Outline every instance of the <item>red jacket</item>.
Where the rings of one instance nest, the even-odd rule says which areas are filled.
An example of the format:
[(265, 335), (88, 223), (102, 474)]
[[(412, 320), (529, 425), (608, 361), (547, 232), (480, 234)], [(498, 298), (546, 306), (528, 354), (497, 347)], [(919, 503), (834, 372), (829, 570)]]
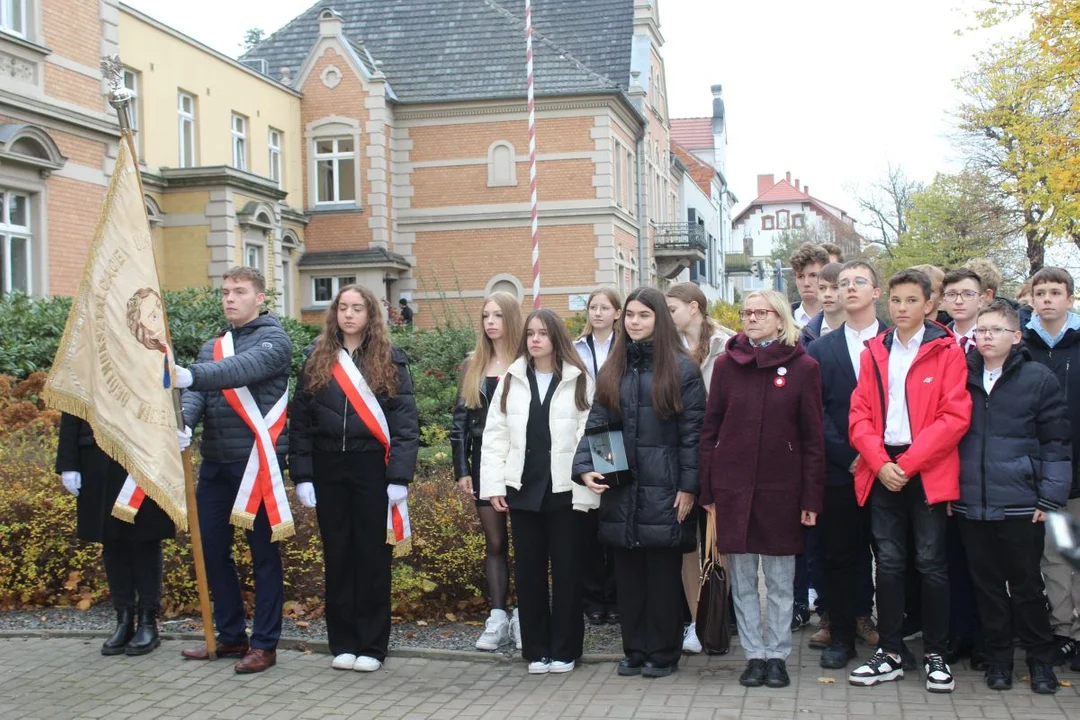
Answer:
[[(971, 415), (971, 400), (966, 388), (968, 370), (965, 356), (950, 331), (937, 323), (927, 322), (924, 338), (906, 379), (906, 396), (913, 441), (909, 449), (899, 456), (897, 462), (908, 478), (920, 473), (928, 503), (933, 504), (959, 499), (959, 462), (958, 445), (968, 428)], [(855, 489), (859, 505), (865, 505), (880, 468), (890, 460), (883, 441), (888, 398), (889, 360), (895, 329), (891, 329), (867, 342), (867, 350), (861, 354), (859, 380), (851, 399), (849, 436), (851, 444), (860, 454), (855, 474)]]

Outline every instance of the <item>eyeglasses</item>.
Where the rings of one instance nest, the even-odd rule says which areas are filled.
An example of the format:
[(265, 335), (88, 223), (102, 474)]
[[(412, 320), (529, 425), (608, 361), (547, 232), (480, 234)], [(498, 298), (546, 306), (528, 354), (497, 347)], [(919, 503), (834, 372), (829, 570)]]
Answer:
[(858, 288), (863, 288), (871, 284), (870, 280), (864, 277), (857, 277), (851, 280), (842, 280), (838, 283), (838, 287), (842, 289), (850, 288), (853, 285)]
[(758, 321), (762, 321), (766, 319), (769, 314), (778, 314), (775, 310), (769, 309), (755, 309), (753, 310), (743, 310), (739, 312), (740, 318), (745, 321), (752, 317)]
[(1019, 331), (1008, 328), (997, 326), (992, 327), (980, 328), (975, 329), (976, 336), (992, 339), (998, 339), (1009, 333), (1014, 333)]
[(963, 291), (951, 291), (944, 293), (943, 298), (949, 302), (954, 302), (959, 299), (962, 298), (964, 302), (970, 302), (979, 296), (979, 292), (972, 290), (965, 290)]

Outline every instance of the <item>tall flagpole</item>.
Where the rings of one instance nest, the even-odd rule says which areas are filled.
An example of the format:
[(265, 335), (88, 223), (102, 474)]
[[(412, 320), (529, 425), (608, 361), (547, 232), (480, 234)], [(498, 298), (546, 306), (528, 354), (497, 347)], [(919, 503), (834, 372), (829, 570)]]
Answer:
[[(191, 540), (197, 587), (207, 650), (211, 659), (216, 659), (216, 639), (208, 587), (195, 492), (194, 475), (189, 447), (181, 451), (185, 479), (185, 488), (189, 535)], [(110, 88), (109, 103), (117, 112), (123, 142), (127, 143), (140, 191), (144, 195), (138, 164), (138, 154), (130, 121), (129, 106), (134, 94), (122, 84), (123, 67), (117, 54), (101, 59), (101, 69)], [(178, 432), (185, 427), (180, 390), (172, 383), (172, 396)], [(165, 305), (162, 301), (162, 310), (167, 346), (172, 349), (171, 337)], [(160, 265), (155, 256), (155, 264), (158, 274), (158, 285), (163, 289), (160, 276)]]
[(531, 0), (525, 0), (526, 50), (529, 139), (530, 169), (532, 255), (534, 309), (541, 308), (538, 218), (538, 206), (536, 176), (536, 144), (533, 53), (532, 38), (533, 33), (531, 11)]

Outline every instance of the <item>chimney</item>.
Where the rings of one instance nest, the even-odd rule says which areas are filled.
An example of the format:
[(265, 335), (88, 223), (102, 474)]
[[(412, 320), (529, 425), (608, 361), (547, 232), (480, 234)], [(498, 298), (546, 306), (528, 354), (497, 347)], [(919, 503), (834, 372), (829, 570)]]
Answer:
[(785, 176), (786, 180), (787, 183), (790, 184), (792, 180), (791, 172), (787, 171)]
[(714, 135), (723, 135), (726, 118), (725, 104), (722, 98), (722, 85), (713, 85), (711, 88), (713, 98), (712, 113), (712, 130)]
[(339, 37), (343, 35), (344, 18), (338, 13), (331, 8), (326, 8), (318, 14), (319, 24), (319, 31), (320, 37)]
[(764, 194), (776, 184), (772, 174), (759, 174), (757, 177), (757, 195), (760, 196)]
[(291, 84), (291, 72), (289, 67), (283, 66), (280, 70), (280, 80), (282, 84), (289, 85)]
[(806, 185), (803, 188), (803, 192), (807, 195), (809, 196), (810, 194), (809, 187), (810, 186)]
[(797, 177), (794, 182), (795, 189), (798, 190), (800, 189), (800, 181)]

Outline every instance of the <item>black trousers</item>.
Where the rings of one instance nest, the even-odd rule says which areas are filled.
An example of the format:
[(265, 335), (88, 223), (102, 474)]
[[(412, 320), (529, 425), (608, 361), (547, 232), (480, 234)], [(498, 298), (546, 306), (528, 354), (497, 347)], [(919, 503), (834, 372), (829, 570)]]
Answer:
[(1011, 518), (999, 521), (976, 521), (960, 517), (958, 523), (970, 567), (981, 625), (981, 636), (989, 661), (1011, 665), (1013, 658), (1013, 638), (1018, 638), (1017, 645), (1025, 650), (1028, 659), (1051, 662), (1057, 648), (1047, 612), (1040, 566), (1045, 537), (1044, 523), (1032, 523), (1030, 518)]
[(598, 539), (598, 524), (599, 512), (594, 510), (587, 512), (575, 512), (575, 519), (578, 525), (584, 611), (588, 613), (598, 611), (617, 611), (614, 569), (614, 554), (612, 549), (601, 544)]
[(573, 508), (561, 508), (548, 511), (509, 510), (515, 555), (515, 575), (523, 658), (532, 662), (545, 658), (565, 662), (576, 661), (583, 653), (584, 626), (579, 565), (579, 549), (580, 525)]
[(316, 513), (323, 545), (325, 571), (327, 632), (329, 648), (333, 655), (348, 654), (369, 656), (381, 661), (387, 656), (391, 625), (391, 569), (392, 547), (385, 542), (388, 504), (384, 456), (380, 453), (333, 453), (344, 457), (332, 459), (333, 467), (321, 472), (320, 461), (316, 466)]
[(946, 543), (946, 503), (928, 505), (920, 476), (915, 476), (898, 492), (889, 491), (880, 481), (875, 480), (870, 496), (872, 533), (877, 547), (877, 590), (878, 624), (882, 649), (895, 654), (900, 654), (905, 603), (905, 573), (907, 564), (909, 535), (914, 539), (916, 568), (921, 579), (923, 636), (925, 653), (945, 654), (949, 624), (950, 596)]
[(161, 605), (163, 565), (161, 540), (130, 541), (106, 537), (102, 539), (104, 564), (108, 586), (115, 609), (133, 608), (159, 610)]
[(981, 645), (981, 630), (973, 580), (961, 533), (960, 526), (964, 519), (958, 514), (947, 518), (946, 538), (947, 548), (948, 569), (950, 584), (950, 617), (949, 636)]
[(823, 512), (818, 521), (823, 547), (825, 587), (829, 600), (828, 608), (833, 640), (854, 647), (856, 617), (865, 614), (861, 605), (864, 566), (868, 566), (871, 542), (869, 515), (868, 509), (858, 505), (853, 484), (847, 485), (826, 485), (824, 494)]
[(649, 661), (661, 665), (676, 665), (681, 656), (683, 637), (682, 609), (685, 602), (681, 579), (682, 551), (678, 549), (635, 549), (615, 548), (615, 570), (624, 654), (635, 661)]

